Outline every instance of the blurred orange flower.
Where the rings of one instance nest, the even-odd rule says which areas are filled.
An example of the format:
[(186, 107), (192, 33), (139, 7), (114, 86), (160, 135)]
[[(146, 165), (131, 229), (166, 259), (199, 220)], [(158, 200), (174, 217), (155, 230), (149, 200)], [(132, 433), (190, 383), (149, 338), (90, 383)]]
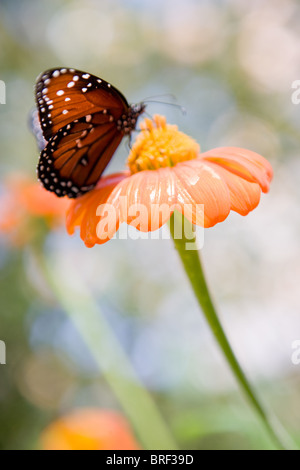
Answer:
[(126, 421), (123, 416), (116, 412), (96, 409), (79, 409), (59, 419), (48, 426), (42, 434), (41, 439), (41, 445), (43, 450), (137, 450), (139, 447)]
[(144, 232), (156, 230), (168, 221), (175, 209), (181, 212), (193, 223), (205, 227), (211, 227), (220, 222), (224, 221), (232, 210), (242, 215), (246, 215), (258, 205), (262, 191), (267, 193), (273, 173), (271, 166), (263, 157), (249, 150), (232, 147), (217, 148), (200, 154), (200, 147), (193, 139), (178, 131), (177, 126), (167, 124), (164, 117), (156, 115), (153, 120), (145, 119), (141, 126), (142, 130), (128, 157), (129, 171), (116, 174), (101, 178), (95, 189), (72, 202), (67, 214), (67, 229), (70, 235), (74, 233), (76, 226), (80, 227), (81, 237), (88, 247), (104, 243), (113, 237), (121, 223), (125, 222)]
[(64, 217), (67, 209), (70, 203), (67, 199), (60, 200), (53, 194), (45, 190), (41, 185), (22, 176), (13, 176), (5, 181), (3, 191), (0, 197), (0, 231), (9, 235), (11, 242), (17, 245), (21, 245), (27, 242), (33, 236), (36, 227), (31, 223), (35, 219), (42, 219), (50, 229), (62, 223)]

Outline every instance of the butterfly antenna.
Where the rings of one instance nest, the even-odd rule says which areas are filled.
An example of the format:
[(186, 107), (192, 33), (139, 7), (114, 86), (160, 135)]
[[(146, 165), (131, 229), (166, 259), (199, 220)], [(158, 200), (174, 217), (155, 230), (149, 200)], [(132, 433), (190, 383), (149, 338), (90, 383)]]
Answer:
[(147, 117), (151, 119), (152, 121), (152, 115), (151, 117), (150, 113), (148, 113), (145, 109), (144, 114), (148, 116)]
[(186, 108), (176, 103), (164, 102), (165, 101), (151, 100), (144, 100), (143, 103), (155, 103), (162, 104), (175, 107), (180, 109), (183, 115), (186, 115)]
[(144, 99), (143, 102), (147, 102), (146, 101), (158, 98), (163, 98), (170, 99), (176, 101), (177, 101), (177, 97), (174, 94), (170, 93), (163, 93), (165, 94), (161, 94), (149, 96)]

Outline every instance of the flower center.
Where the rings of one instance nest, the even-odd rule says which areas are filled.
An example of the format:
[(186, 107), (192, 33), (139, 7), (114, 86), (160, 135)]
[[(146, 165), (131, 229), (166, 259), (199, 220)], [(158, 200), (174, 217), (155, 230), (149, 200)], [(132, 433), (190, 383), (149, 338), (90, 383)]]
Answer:
[(200, 151), (199, 145), (190, 137), (179, 131), (176, 125), (170, 125), (166, 123), (166, 118), (159, 115), (155, 115), (152, 120), (146, 118), (141, 124), (141, 132), (132, 148), (128, 158), (127, 163), (132, 174), (144, 170), (155, 170), (159, 168), (175, 166), (179, 162), (195, 159), (198, 155)]

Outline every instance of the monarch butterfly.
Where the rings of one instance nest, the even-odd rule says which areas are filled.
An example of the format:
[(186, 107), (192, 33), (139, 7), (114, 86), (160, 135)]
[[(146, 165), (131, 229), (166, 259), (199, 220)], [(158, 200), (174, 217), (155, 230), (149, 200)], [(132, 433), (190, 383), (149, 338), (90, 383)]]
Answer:
[(124, 136), (129, 135), (135, 129), (139, 115), (146, 109), (143, 102), (133, 105), (129, 105), (125, 97), (109, 83), (91, 74), (68, 68), (56, 68), (45, 71), (37, 80), (36, 89), (36, 97), (40, 124), (46, 144), (40, 155), (37, 171), (39, 179), (46, 189), (53, 192), (59, 197), (67, 196), (71, 198), (75, 198), (93, 189)]

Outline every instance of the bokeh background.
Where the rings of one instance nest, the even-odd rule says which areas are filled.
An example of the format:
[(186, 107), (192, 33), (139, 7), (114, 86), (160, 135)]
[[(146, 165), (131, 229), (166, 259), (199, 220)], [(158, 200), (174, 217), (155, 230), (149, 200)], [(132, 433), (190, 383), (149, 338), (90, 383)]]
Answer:
[[(300, 202), (300, 106), (292, 103), (292, 83), (300, 77), (300, 2), (295, 0), (88, 0), (42, 1), (0, 0), (0, 79), (6, 83), (6, 105), (0, 105), (0, 203), (3, 212), (6, 181), (14, 175), (26, 175), (34, 181), (38, 150), (28, 125), (28, 115), (34, 104), (34, 82), (41, 71), (56, 66), (73, 67), (93, 73), (111, 82), (124, 93), (130, 102), (137, 102), (148, 96), (172, 93), (187, 111), (186, 117), (176, 108), (157, 103), (148, 106), (149, 113), (161, 113), (200, 143), (203, 150), (225, 145), (246, 147), (263, 155), (273, 164), (275, 175), (270, 194), (263, 196), (259, 208), (245, 218), (232, 213), (225, 222), (206, 231), (202, 253), (208, 277), (223, 323), (239, 359), (258, 390), (296, 440), (300, 441), (300, 366), (292, 363), (292, 343), (300, 338), (299, 262)], [(139, 377), (152, 394), (181, 449), (236, 449), (273, 448), (271, 443), (240, 392), (198, 308), (170, 240), (115, 240), (87, 250), (78, 236), (68, 237), (63, 225), (47, 234), (43, 248), (53, 261), (62, 280), (72, 284), (72, 272), (79, 271), (129, 356)], [(35, 261), (26, 232), (16, 241), (9, 232), (0, 234), (0, 337), (7, 345), (7, 365), (0, 365), (0, 448), (5, 449), (33, 449), (39, 447), (39, 436), (44, 427), (59, 415), (87, 404), (104, 409), (121, 409), (80, 336), (52, 294)], [(123, 169), (128, 151), (123, 141), (107, 172)]]

